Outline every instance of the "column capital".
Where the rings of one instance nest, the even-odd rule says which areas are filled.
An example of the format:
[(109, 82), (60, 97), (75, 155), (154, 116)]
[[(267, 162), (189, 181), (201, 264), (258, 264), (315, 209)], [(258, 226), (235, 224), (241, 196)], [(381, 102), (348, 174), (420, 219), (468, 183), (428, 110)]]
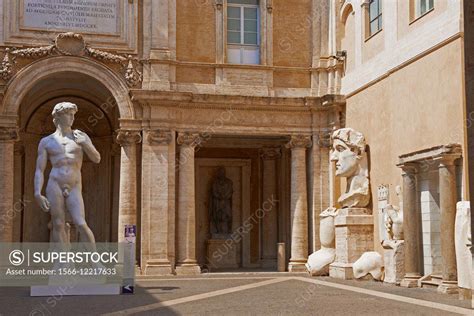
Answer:
[(435, 162), (438, 163), (438, 168), (442, 168), (455, 165), (455, 162), (456, 160), (461, 158), (461, 155), (459, 154), (446, 154), (444, 155), (443, 155), (434, 159)]
[(116, 142), (122, 147), (140, 143), (142, 139), (140, 131), (136, 130), (129, 130), (121, 129), (116, 131), (117, 136), (116, 137)]
[(223, 6), (223, 0), (215, 0), (215, 6), (217, 10), (222, 10)]
[(146, 136), (145, 138), (147, 143), (150, 145), (167, 145), (171, 142), (172, 136), (172, 135), (171, 131), (167, 130), (146, 130), (148, 131), (144, 131)]
[(260, 149), (259, 153), (262, 160), (275, 160), (281, 157), (281, 148), (277, 147), (266, 147), (268, 148), (264, 148)]
[(19, 136), (18, 129), (15, 127), (0, 127), (0, 142), (15, 142), (19, 140)]
[(327, 148), (331, 147), (331, 136), (332, 130), (328, 130), (324, 131), (320, 131), (314, 134), (313, 137), (315, 145), (318, 144), (316, 145), (323, 148)]
[(286, 148), (294, 149), (297, 148), (307, 148), (311, 147), (312, 143), (311, 136), (309, 135), (292, 135), (290, 141), (286, 144)]
[(202, 141), (202, 139), (199, 133), (182, 132), (184, 133), (178, 133), (177, 141), (178, 145), (190, 146), (194, 148), (198, 146)]
[(417, 163), (404, 163), (402, 164), (398, 164), (397, 166), (402, 169), (402, 176), (407, 175), (416, 175), (414, 174), (418, 173), (419, 167)]

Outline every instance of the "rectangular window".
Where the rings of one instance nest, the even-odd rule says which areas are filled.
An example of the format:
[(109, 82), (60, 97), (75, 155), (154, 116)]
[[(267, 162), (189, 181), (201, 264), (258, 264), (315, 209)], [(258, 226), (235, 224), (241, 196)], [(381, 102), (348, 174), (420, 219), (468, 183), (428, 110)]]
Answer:
[(227, 0), (227, 60), (229, 63), (242, 64), (259, 64), (259, 43), (260, 39), (259, 32), (259, 13), (258, 0)]
[(382, 1), (380, 0), (370, 0), (369, 5), (369, 36), (370, 36), (376, 33), (382, 29)]
[(415, 18), (417, 18), (425, 14), (430, 11), (434, 8), (434, 0), (416, 0), (415, 3)]

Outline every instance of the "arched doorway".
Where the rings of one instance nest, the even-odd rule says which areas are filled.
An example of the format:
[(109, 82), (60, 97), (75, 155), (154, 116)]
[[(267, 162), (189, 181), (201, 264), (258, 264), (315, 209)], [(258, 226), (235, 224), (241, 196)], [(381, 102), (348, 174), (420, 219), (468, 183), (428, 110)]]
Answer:
[[(114, 131), (120, 128), (119, 118), (131, 119), (133, 111), (128, 95), (128, 87), (108, 68), (87, 58), (64, 56), (50, 58), (33, 63), (22, 70), (10, 81), (2, 106), (2, 116), (16, 117), (21, 141), (15, 144), (13, 201), (22, 200), (23, 213), (13, 218), (13, 233), (12, 240), (28, 242), (44, 242), (49, 240), (48, 224), (50, 216), (39, 208), (34, 201), (33, 184), (38, 142), (41, 138), (54, 132), (55, 128), (52, 122), (51, 111), (56, 103), (70, 100), (78, 105), (78, 111), (73, 127), (87, 133), (102, 156), (100, 164), (94, 164), (85, 159), (82, 169), (83, 193), (86, 210), (86, 219), (94, 233), (98, 242), (112, 242), (118, 240), (119, 196), (120, 166), (121, 154), (120, 147), (114, 143)], [(44, 174), (49, 175), (49, 168)]]

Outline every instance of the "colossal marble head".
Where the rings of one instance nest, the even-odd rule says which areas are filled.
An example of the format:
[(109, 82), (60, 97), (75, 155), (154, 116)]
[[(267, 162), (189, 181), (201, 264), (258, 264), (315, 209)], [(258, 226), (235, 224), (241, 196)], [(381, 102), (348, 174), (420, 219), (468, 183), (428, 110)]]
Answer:
[(58, 124), (69, 127), (72, 126), (74, 120), (74, 116), (78, 109), (76, 104), (69, 102), (63, 102), (56, 104), (52, 112), (53, 120), (55, 126), (58, 126)]
[(342, 128), (334, 132), (332, 136), (332, 144), (331, 161), (336, 162), (336, 176), (345, 177), (350, 177), (356, 174), (361, 159), (365, 151), (365, 147), (366, 145), (364, 136), (360, 133), (350, 128)]
[(335, 162), (336, 171), (335, 174), (338, 177), (343, 177), (347, 178), (347, 187), (345, 192), (339, 197), (338, 201), (343, 208), (357, 208), (365, 207), (369, 204), (370, 200), (369, 178), (365, 138), (362, 133), (358, 132), (351, 128), (343, 128), (333, 132), (331, 137), (332, 143), (332, 148), (330, 158), (331, 161)]

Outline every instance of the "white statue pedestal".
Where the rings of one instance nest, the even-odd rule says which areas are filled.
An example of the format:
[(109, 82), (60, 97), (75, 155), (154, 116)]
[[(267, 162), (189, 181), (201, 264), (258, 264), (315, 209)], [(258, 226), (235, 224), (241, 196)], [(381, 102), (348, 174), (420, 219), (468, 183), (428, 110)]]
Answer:
[(352, 267), (353, 263), (359, 259), (363, 253), (373, 250), (373, 232), (374, 228), (373, 217), (370, 213), (370, 210), (366, 208), (345, 208), (339, 210), (338, 214), (335, 218), (335, 231), (336, 257), (334, 262), (329, 266), (329, 273), (330, 277), (342, 279), (353, 279), (353, 271)]
[(216, 269), (229, 268), (238, 268), (239, 266), (237, 258), (237, 245), (232, 239), (228, 238), (226, 239), (211, 239), (207, 240), (207, 258), (210, 270)]
[(405, 274), (404, 259), (404, 252), (405, 244), (403, 240), (385, 240), (382, 244), (384, 251), (384, 259), (385, 275), (384, 282), (392, 284), (399, 284), (403, 278)]

